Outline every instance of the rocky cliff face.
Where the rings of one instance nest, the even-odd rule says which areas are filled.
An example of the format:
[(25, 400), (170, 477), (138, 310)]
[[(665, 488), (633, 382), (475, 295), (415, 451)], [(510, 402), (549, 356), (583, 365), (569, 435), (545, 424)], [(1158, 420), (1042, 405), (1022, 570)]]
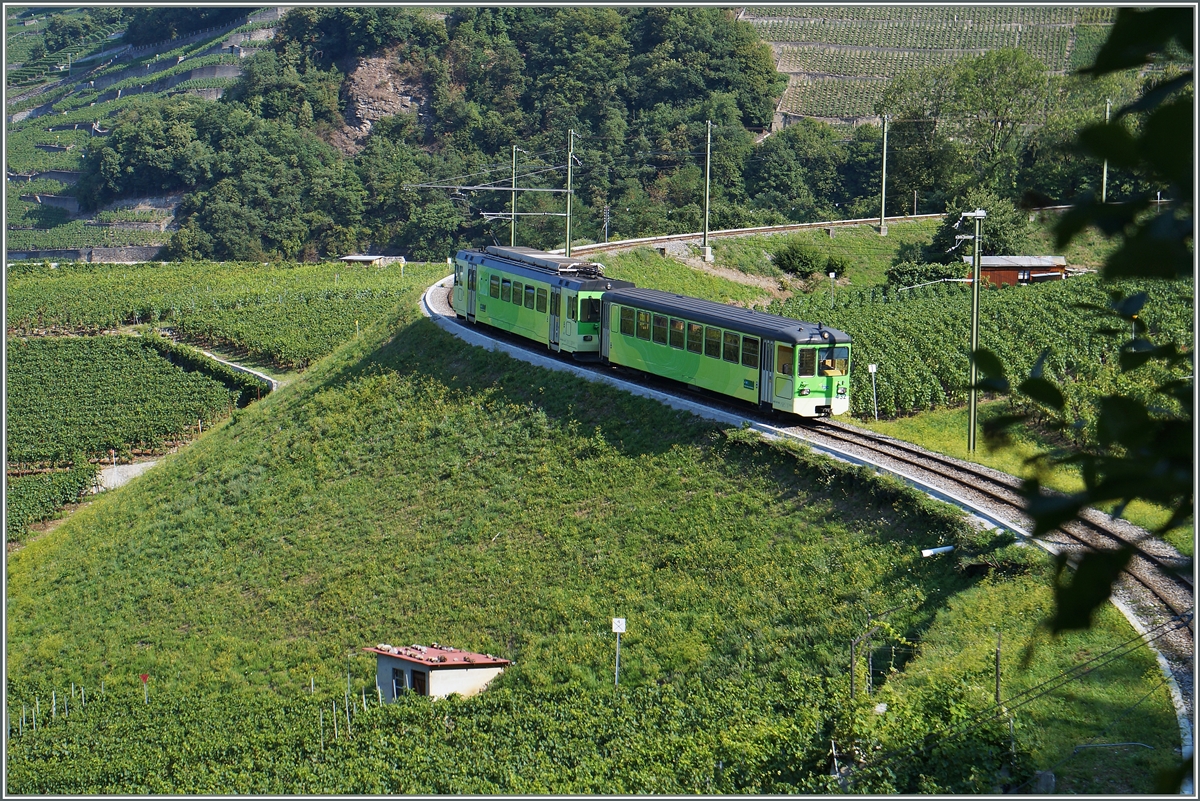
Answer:
[(393, 52), (374, 57), (359, 59), (354, 69), (350, 71), (342, 86), (343, 110), (346, 125), (332, 136), (330, 143), (348, 155), (353, 155), (363, 148), (374, 124), (380, 120), (398, 114), (411, 114), (417, 117), (418, 124), (425, 125), (428, 106), (428, 95), (419, 78), (399, 63)]

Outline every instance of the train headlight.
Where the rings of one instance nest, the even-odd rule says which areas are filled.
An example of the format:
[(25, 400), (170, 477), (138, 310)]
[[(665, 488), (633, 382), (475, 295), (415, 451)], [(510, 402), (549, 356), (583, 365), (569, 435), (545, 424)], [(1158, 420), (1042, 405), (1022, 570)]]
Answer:
[(845, 396), (847, 393), (847, 388), (844, 386), (839, 386), (837, 389), (837, 396)]
[(806, 396), (810, 394), (810, 390), (807, 386), (800, 389), (799, 394), (801, 396)]

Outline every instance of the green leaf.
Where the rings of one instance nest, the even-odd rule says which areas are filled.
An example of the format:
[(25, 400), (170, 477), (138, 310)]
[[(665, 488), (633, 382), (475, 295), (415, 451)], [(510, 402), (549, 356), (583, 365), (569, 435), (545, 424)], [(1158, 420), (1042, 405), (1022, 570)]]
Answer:
[(1098, 158), (1108, 160), (1111, 166), (1132, 169), (1138, 166), (1140, 154), (1137, 140), (1123, 126), (1112, 124), (1102, 124), (1086, 127), (1079, 132), (1078, 139), (1083, 149)]
[(1115, 551), (1091, 552), (1082, 555), (1070, 584), (1064, 585), (1061, 579), (1066, 563), (1066, 555), (1058, 555), (1054, 583), (1055, 610), (1048, 622), (1051, 632), (1056, 634), (1069, 630), (1090, 628), (1093, 611), (1110, 597), (1113, 584), (1128, 564), (1133, 554), (1132, 547), (1124, 547)]
[(1022, 382), (1018, 387), (1018, 391), (1043, 405), (1051, 407), (1058, 411), (1062, 411), (1065, 403), (1063, 393), (1051, 382), (1045, 378), (1032, 377)]
[(1097, 437), (1103, 447), (1118, 443), (1128, 448), (1133, 448), (1144, 442), (1150, 433), (1151, 423), (1146, 407), (1135, 399), (1120, 396), (1110, 396), (1102, 399), (1100, 403), (1100, 412), (1097, 423)]
[(1192, 775), (1194, 755), (1189, 755), (1186, 759), (1172, 767), (1161, 771), (1156, 775), (1154, 793), (1164, 795), (1179, 794), (1184, 780)]
[(1120, 8), (1108, 38), (1097, 55), (1093, 66), (1079, 72), (1097, 76), (1134, 67), (1139, 67), (1148, 61), (1151, 54), (1162, 51), (1171, 39), (1175, 38), (1188, 53), (1194, 52), (1194, 43), (1192, 37), (1194, 18), (1193, 10), (1188, 7), (1169, 7), (1140, 11), (1128, 8)]

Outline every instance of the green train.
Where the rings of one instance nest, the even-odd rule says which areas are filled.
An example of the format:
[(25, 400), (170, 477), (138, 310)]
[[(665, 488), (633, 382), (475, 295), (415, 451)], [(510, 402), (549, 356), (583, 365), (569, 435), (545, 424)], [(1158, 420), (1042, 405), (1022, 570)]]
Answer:
[(606, 278), (601, 265), (524, 248), (490, 247), (480, 251), (460, 250), (455, 257), (452, 302), (457, 315), (473, 323), (483, 323), (545, 344), (550, 349), (633, 369), (768, 408), (806, 417), (838, 415), (849, 411), (851, 338), (845, 332), (822, 325), (661, 291), (637, 288), (630, 282)]

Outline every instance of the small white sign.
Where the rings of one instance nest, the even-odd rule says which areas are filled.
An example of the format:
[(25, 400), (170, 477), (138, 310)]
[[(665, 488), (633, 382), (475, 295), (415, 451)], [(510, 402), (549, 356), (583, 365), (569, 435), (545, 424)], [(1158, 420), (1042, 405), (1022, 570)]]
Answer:
[(624, 633), (626, 630), (626, 618), (612, 618), (612, 631), (615, 633)]
[(869, 373), (875, 373), (877, 368), (877, 364), (870, 364), (869, 363), (868, 368)]

